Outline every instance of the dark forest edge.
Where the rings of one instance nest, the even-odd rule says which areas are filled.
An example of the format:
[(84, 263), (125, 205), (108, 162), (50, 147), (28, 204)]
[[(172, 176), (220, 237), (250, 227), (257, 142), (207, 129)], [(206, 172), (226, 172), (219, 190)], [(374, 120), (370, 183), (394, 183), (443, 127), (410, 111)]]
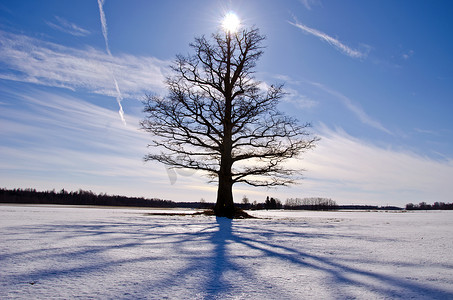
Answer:
[[(115, 195), (109, 195), (104, 193), (98, 194), (91, 191), (87, 191), (79, 189), (78, 191), (67, 191), (63, 189), (57, 193), (55, 190), (45, 191), (39, 191), (30, 188), (26, 189), (12, 189), (0, 188), (0, 203), (7, 204), (32, 204), (65, 205), (94, 206), (140, 207), (159, 208), (178, 208), (207, 209), (213, 207), (214, 203), (198, 202), (177, 202), (170, 200), (164, 200), (156, 198), (130, 197)], [(403, 210), (403, 208), (392, 206), (350, 205), (337, 205), (334, 200), (322, 198), (287, 199), (284, 205), (277, 199), (267, 197), (263, 203), (239, 203), (234, 206), (243, 209), (257, 210), (266, 209), (312, 210)], [(414, 204), (410, 203), (406, 205), (405, 210), (453, 210), (453, 203), (435, 202), (433, 205), (423, 202), (418, 204)]]
[(425, 202), (422, 202), (418, 204), (408, 203), (405, 208), (407, 210), (453, 210), (453, 203), (435, 202), (432, 205)]

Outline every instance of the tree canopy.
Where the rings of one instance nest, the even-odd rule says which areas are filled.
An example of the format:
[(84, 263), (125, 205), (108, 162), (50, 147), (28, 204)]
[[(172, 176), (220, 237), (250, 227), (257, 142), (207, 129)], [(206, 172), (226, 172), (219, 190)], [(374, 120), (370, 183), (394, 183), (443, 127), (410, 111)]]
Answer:
[(155, 137), (151, 146), (157, 147), (161, 151), (147, 154), (145, 160), (158, 161), (172, 168), (185, 168), (205, 171), (212, 181), (218, 181), (217, 203), (215, 209), (217, 215), (231, 217), (234, 212), (232, 186), (236, 183), (244, 183), (254, 186), (279, 186), (294, 183), (294, 177), (300, 170), (288, 167), (284, 162), (299, 155), (314, 146), (317, 139), (308, 132), (309, 123), (301, 124), (295, 119), (284, 114), (277, 109), (277, 105), (284, 94), (282, 85), (267, 85), (254, 78), (254, 70), (257, 61), (263, 53), (262, 43), (264, 38), (256, 27), (236, 32), (218, 32), (209, 39), (203, 36), (198, 38), (190, 45), (194, 53), (188, 56), (178, 55), (172, 67), (173, 73), (167, 80), (168, 94), (164, 97), (148, 95), (144, 104), (145, 119), (141, 123), (141, 127)]

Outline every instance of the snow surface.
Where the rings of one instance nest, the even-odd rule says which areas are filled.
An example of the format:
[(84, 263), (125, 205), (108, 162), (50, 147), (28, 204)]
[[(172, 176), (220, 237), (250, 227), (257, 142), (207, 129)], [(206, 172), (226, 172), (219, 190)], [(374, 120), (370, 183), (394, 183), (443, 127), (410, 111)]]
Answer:
[(89, 208), (57, 206), (22, 206), (0, 205), (0, 299), (278, 299), (453, 299), (453, 212), (308, 212), (266, 211), (250, 212), (263, 219), (232, 220), (202, 216), (165, 216), (147, 215), (151, 210), (108, 208)]

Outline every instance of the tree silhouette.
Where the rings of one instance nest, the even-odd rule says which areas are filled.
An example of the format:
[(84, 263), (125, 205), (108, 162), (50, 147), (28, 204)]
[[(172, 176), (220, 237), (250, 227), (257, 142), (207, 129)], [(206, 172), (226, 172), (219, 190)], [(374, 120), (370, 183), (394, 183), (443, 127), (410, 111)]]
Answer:
[(178, 55), (172, 67), (174, 74), (167, 78), (168, 95), (164, 97), (147, 95), (144, 105), (145, 118), (141, 123), (141, 127), (156, 137), (151, 145), (160, 149), (160, 153), (150, 153), (145, 156), (145, 161), (157, 161), (173, 168), (185, 168), (205, 171), (212, 181), (218, 181), (217, 201), (214, 209), (217, 216), (234, 217), (234, 206), (232, 188), (234, 183), (244, 183), (254, 186), (279, 186), (294, 183), (294, 176), (300, 171), (283, 165), (282, 163), (313, 147), (317, 139), (306, 131), (310, 124), (299, 124), (297, 120), (281, 113), (277, 108), (278, 101), (284, 96), (282, 85), (273, 85), (266, 87), (254, 78), (254, 69), (259, 58), (264, 52), (261, 44), (264, 39), (257, 28), (250, 28), (234, 33), (230, 31), (213, 34), (211, 41), (204, 37), (197, 38), (190, 45), (195, 54), (186, 56)]

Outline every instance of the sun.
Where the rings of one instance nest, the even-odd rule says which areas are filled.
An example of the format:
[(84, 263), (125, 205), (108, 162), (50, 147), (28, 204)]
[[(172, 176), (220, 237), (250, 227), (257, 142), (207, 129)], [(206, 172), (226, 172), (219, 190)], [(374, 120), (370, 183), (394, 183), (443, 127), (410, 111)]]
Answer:
[(222, 21), (222, 29), (228, 33), (232, 33), (237, 32), (240, 27), (241, 23), (239, 18), (235, 13), (231, 12), (228, 12), (224, 17)]

